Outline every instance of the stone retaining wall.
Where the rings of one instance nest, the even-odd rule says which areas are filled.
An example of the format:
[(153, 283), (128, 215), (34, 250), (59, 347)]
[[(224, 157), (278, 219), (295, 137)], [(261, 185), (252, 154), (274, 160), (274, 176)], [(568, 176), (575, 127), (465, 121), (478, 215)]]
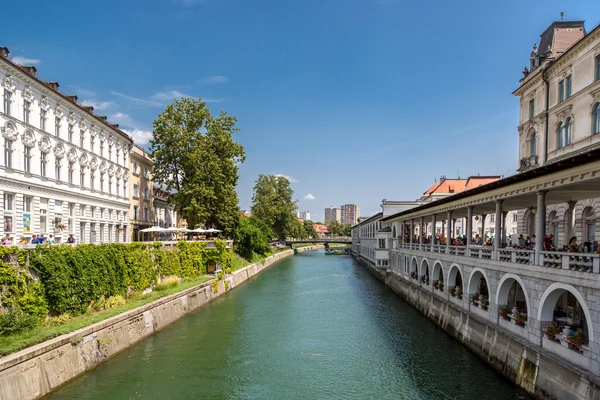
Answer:
[[(39, 398), (149, 336), (226, 292), (223, 281), (219, 281), (217, 293), (213, 293), (212, 280), (197, 286), (169, 296), (76, 331), (28, 348), (0, 359), (0, 400), (26, 400)], [(230, 290), (243, 283), (281, 259), (293, 254), (293, 250), (287, 250), (267, 258), (264, 262), (254, 264), (234, 272), (225, 278), (229, 285)]]
[(534, 345), (498, 326), (493, 326), (475, 315), (420, 287), (402, 279), (389, 271), (378, 269), (368, 260), (358, 257), (358, 262), (403, 299), (503, 374), (537, 399), (576, 400), (600, 400), (600, 385), (596, 377), (567, 361), (562, 359), (540, 347)]

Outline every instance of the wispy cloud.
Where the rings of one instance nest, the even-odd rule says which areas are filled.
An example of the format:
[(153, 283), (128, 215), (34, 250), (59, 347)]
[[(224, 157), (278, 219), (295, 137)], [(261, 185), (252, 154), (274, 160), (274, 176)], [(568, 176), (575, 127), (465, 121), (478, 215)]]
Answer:
[(216, 84), (221, 84), (229, 82), (230, 79), (228, 77), (224, 76), (216, 75), (218, 76), (210, 76), (202, 78), (199, 82), (201, 84), (207, 85)]
[(315, 200), (315, 196), (309, 193), (310, 194), (305, 195), (304, 198), (306, 200)]
[(177, 98), (188, 97), (190, 97), (189, 96), (177, 90), (167, 90), (169, 91), (164, 91), (155, 93), (152, 97), (153, 100), (165, 102), (166, 101), (171, 101)]
[(278, 177), (282, 177), (287, 179), (290, 183), (295, 183), (299, 182), (298, 180), (290, 176), (282, 174), (274, 174), (274, 176)]
[(117, 123), (124, 126), (131, 127), (135, 124), (132, 118), (127, 114), (121, 113), (122, 112), (117, 112), (114, 114), (110, 115), (108, 119), (113, 123)]
[(87, 98), (95, 98), (96, 96), (96, 92), (80, 86), (78, 85), (69, 85), (77, 95), (86, 97)]
[(114, 91), (109, 92), (113, 95), (134, 103), (139, 105), (155, 107), (159, 107), (163, 105), (164, 104), (160, 102), (155, 100), (145, 99), (135, 97), (126, 95), (122, 93)]
[(110, 101), (100, 101), (89, 99), (87, 100), (82, 100), (81, 103), (84, 106), (90, 106), (94, 108), (94, 110), (104, 110), (109, 108), (116, 104), (115, 103)]
[(139, 129), (127, 130), (129, 129), (123, 129), (123, 131), (131, 136), (136, 144), (147, 144), (152, 139), (153, 133), (150, 131), (143, 130)]
[(23, 65), (35, 65), (40, 63), (42, 61), (39, 59), (35, 59), (18, 56), (16, 56), (12, 58), (13, 63), (14, 62)]

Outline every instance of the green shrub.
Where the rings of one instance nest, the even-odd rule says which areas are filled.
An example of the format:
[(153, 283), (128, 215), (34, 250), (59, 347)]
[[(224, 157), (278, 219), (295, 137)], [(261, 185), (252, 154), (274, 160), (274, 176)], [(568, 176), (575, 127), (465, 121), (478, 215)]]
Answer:
[(7, 310), (7, 311), (0, 315), (0, 335), (7, 335), (35, 328), (39, 324), (40, 320), (36, 316), (27, 314), (20, 307), (16, 307)]
[(159, 283), (155, 285), (154, 290), (157, 291), (163, 291), (172, 288), (176, 286), (180, 283), (180, 280), (178, 276), (168, 276), (170, 277), (163, 278), (163, 280)]

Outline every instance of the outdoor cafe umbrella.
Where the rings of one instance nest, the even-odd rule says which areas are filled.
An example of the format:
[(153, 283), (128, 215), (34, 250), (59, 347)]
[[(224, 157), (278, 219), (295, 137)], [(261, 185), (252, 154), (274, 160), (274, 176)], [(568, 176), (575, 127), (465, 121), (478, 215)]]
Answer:
[(162, 232), (166, 231), (166, 229), (158, 226), (152, 226), (152, 227), (140, 230), (140, 232), (146, 233), (151, 232)]

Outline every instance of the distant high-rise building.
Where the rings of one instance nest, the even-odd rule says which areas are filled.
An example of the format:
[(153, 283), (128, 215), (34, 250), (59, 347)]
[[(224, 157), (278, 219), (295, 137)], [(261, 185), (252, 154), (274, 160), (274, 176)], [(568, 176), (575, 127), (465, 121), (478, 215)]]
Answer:
[(341, 218), (341, 212), (340, 208), (334, 208), (333, 206), (329, 208), (325, 208), (325, 212), (324, 223), (326, 223), (330, 221), (335, 221), (340, 222)]
[(354, 204), (346, 204), (341, 206), (341, 223), (344, 224), (354, 225), (357, 224), (360, 213), (360, 207)]
[(297, 212), (297, 217), (304, 220), (304, 221), (309, 220), (311, 220), (311, 215), (309, 210), (305, 210), (307, 211), (301, 211)]

